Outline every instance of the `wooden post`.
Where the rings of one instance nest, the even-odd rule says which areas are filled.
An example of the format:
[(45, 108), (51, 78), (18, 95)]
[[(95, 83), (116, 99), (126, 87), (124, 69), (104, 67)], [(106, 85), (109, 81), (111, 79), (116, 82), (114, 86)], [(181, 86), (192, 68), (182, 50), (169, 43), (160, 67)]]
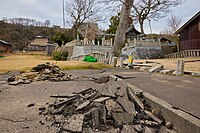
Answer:
[(120, 59), (120, 66), (122, 69), (124, 64), (123, 60), (123, 56), (120, 56), (119, 61)]
[(191, 57), (191, 51), (189, 51), (189, 57)]
[(117, 57), (113, 57), (113, 64), (115, 68), (117, 64)]
[(111, 38), (110, 41), (110, 46), (113, 46), (113, 38)]
[(104, 57), (104, 63), (107, 64), (108, 64), (107, 57), (108, 59), (108, 52), (105, 52)]
[(193, 57), (196, 57), (196, 52), (194, 50), (193, 55)]
[(109, 56), (108, 64), (111, 65), (112, 65), (112, 59), (113, 57), (111, 53)]
[(200, 55), (200, 51), (197, 51), (197, 57), (199, 57)]

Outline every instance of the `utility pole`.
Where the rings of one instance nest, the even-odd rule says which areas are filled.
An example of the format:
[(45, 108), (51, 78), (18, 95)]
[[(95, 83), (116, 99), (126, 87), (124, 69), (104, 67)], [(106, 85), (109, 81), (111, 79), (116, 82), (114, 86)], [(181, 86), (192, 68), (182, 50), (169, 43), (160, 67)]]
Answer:
[(151, 24), (151, 20), (149, 19), (148, 18), (149, 24), (149, 26), (151, 34), (152, 40), (153, 38), (153, 36)]
[(63, 28), (65, 28), (65, 5), (64, 0), (62, 0), (63, 13)]
[(149, 19), (148, 18), (149, 22), (149, 26), (151, 34), (152, 34), (152, 30), (151, 23), (150, 24), (151, 20)]

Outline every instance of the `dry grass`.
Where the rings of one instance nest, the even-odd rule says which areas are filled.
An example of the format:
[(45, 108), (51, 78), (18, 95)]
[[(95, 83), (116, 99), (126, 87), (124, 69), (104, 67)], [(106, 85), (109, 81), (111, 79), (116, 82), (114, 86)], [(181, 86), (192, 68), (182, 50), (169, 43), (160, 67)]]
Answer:
[[(157, 62), (163, 64), (165, 68), (175, 69), (177, 64), (176, 65), (177, 60), (191, 61), (194, 60), (200, 60), (200, 58), (179, 58), (173, 59), (175, 58), (172, 58), (168, 59), (154, 59), (148, 60), (148, 61)], [(192, 71), (200, 72), (200, 61), (196, 62), (191, 62), (185, 63), (185, 70)], [(134, 62), (142, 61), (146, 61), (147, 60), (134, 60)]]
[(11, 54), (13, 55), (8, 55), (4, 57), (6, 58), (0, 58), (0, 73), (4, 73), (11, 70), (29, 71), (30, 71), (32, 67), (36, 66), (36, 65), (48, 62), (53, 63), (57, 65), (66, 70), (73, 69), (96, 69), (106, 67), (110, 67), (110, 66), (99, 63), (89, 63), (81, 61), (56, 61), (51, 59), (53, 58), (50, 57), (38, 54)]

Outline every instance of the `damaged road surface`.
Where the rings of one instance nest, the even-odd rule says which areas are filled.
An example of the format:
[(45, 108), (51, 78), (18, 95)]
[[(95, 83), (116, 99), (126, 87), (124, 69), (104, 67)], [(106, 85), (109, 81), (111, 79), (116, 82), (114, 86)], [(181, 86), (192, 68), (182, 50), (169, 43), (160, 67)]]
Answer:
[[(47, 80), (45, 81), (33, 82), (30, 84), (20, 84), (16, 86), (6, 84), (0, 85), (0, 133), (55, 133), (57, 132), (57, 128), (55, 126), (51, 126), (51, 122), (46, 121), (46, 118), (41, 115), (37, 114), (46, 108), (45, 106), (52, 102), (55, 99), (50, 97), (51, 96), (57, 96), (57, 94), (61, 94), (64, 96), (70, 94), (74, 95), (73, 92), (78, 92), (85, 89), (86, 88), (90, 88), (91, 86), (95, 88), (99, 88), (101, 85), (96, 83), (92, 81), (85, 81), (79, 80), (73, 81), (53, 82)], [(57, 119), (61, 119), (58, 116)]]
[[(133, 90), (127, 87), (126, 83), (110, 77), (108, 75), (100, 77), (88, 78), (88, 79), (70, 75), (62, 71), (56, 66), (49, 64), (42, 64), (35, 67), (32, 72), (19, 74), (18, 76), (13, 76), (8, 79), (8, 84), (4, 84), (0, 86), (0, 112), (0, 132), (4, 133), (8, 132), (15, 133), (19, 132), (22, 133), (54, 133), (71, 132), (78, 133), (76, 132), (91, 133), (95, 132), (104, 133), (156, 133), (158, 132), (163, 133), (167, 130), (170, 133), (175, 133), (170, 129), (173, 127), (172, 123), (165, 121), (160, 110), (153, 109), (143, 98), (142, 92), (137, 90)], [(27, 80), (29, 80), (31, 84), (27, 84)], [(62, 82), (51, 82), (53, 81), (64, 81)], [(16, 84), (11, 83), (16, 81)]]
[[(54, 100), (53, 102), (45, 106), (45, 108), (39, 110), (39, 114), (44, 116), (47, 122), (51, 122), (51, 125), (57, 128), (57, 132), (88, 133), (96, 132), (119, 133), (155, 133), (162, 132), (163, 126), (165, 125), (165, 121), (162, 115), (161, 111), (156, 111), (143, 99), (142, 92), (137, 90), (133, 90), (127, 87), (125, 82), (110, 78), (110, 79), (107, 83), (103, 84), (97, 89), (91, 88), (85, 89), (81, 91), (74, 92), (70, 95), (57, 94), (59, 95), (50, 95)], [(172, 128), (172, 126), (168, 126), (167, 128)]]

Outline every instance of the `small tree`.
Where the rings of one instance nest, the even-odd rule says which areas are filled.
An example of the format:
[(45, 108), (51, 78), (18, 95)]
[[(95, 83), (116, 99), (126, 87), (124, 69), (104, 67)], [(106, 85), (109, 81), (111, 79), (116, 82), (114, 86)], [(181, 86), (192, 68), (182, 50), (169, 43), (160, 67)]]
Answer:
[(63, 45), (67, 44), (66, 43), (71, 41), (73, 39), (71, 37), (67, 36), (65, 32), (64, 33), (60, 32), (56, 33), (56, 34), (53, 38), (53, 42), (57, 43), (59, 46), (60, 47)]
[(119, 24), (120, 17), (120, 13), (119, 13), (115, 16), (113, 16), (109, 19), (110, 23), (109, 27), (106, 32), (109, 33), (115, 34), (117, 29), (117, 27)]
[(171, 15), (170, 18), (167, 19), (167, 28), (163, 31), (161, 31), (161, 33), (166, 34), (173, 35), (178, 29), (181, 23), (182, 19), (183, 18), (173, 15)]

